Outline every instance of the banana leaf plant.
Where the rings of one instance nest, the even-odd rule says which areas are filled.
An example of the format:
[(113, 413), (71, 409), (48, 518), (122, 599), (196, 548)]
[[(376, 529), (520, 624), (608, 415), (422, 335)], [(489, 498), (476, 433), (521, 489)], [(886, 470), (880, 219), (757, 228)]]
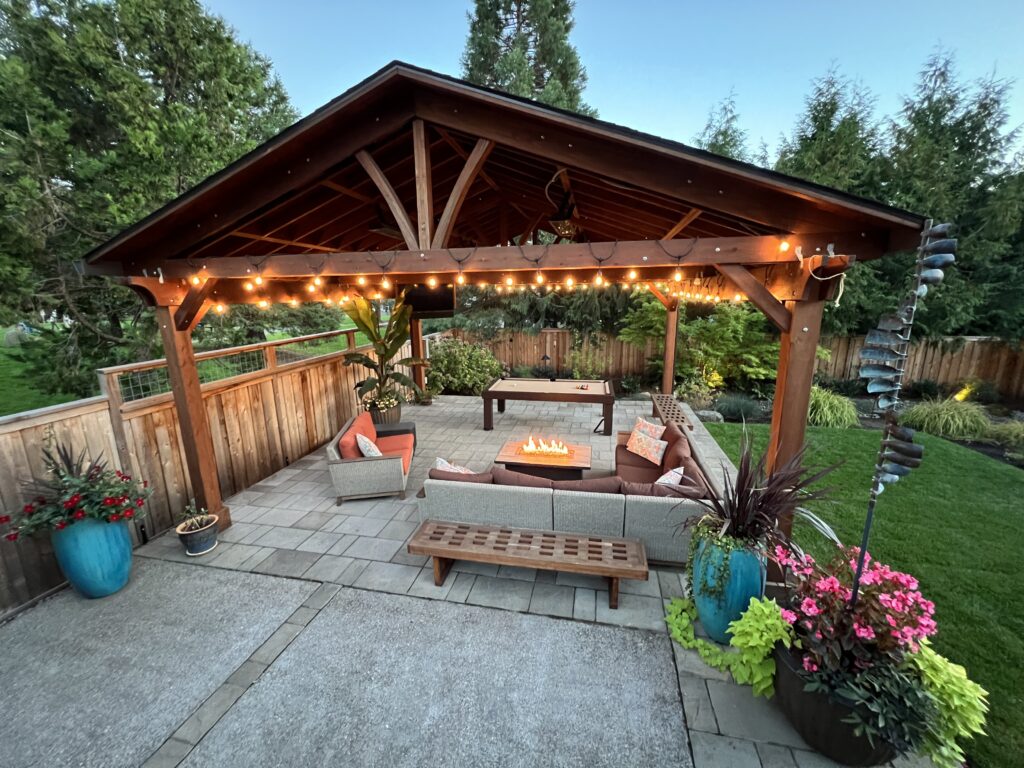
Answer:
[(359, 352), (346, 353), (344, 365), (362, 365), (370, 371), (370, 375), (356, 388), (362, 402), (389, 400), (386, 396), (391, 395), (400, 403), (406, 399), (400, 387), (405, 387), (421, 395), (421, 390), (411, 377), (395, 368), (430, 365), (427, 360), (411, 356), (394, 360), (408, 340), (412, 308), (404, 302), (404, 296), (399, 296), (396, 300), (387, 324), (382, 330), (377, 312), (371, 302), (361, 297), (357, 297), (343, 309), (360, 331), (367, 336), (373, 348), (374, 356)]

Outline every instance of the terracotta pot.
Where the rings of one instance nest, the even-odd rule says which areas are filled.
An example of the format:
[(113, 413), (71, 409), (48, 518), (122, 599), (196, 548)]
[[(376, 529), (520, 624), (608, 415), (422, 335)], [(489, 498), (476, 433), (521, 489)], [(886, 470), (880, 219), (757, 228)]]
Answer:
[(851, 715), (855, 708), (822, 692), (804, 691), (805, 681), (800, 672), (800, 661), (790, 650), (778, 644), (773, 653), (776, 665), (775, 691), (779, 705), (795, 729), (810, 746), (833, 761), (850, 766), (877, 766), (897, 757), (897, 752), (890, 744), (876, 740), (873, 746), (866, 736), (855, 735), (853, 724), (842, 721)]
[(378, 424), (394, 424), (400, 422), (401, 418), (401, 404), (399, 404), (387, 410), (381, 410), (375, 407), (368, 408), (373, 423)]

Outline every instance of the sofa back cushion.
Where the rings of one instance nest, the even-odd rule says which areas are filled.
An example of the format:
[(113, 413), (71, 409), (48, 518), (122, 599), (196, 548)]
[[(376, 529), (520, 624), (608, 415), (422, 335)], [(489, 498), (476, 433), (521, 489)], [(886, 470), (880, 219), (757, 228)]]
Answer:
[(494, 465), (490, 471), (493, 477), (494, 484), (501, 485), (522, 487), (551, 489), (554, 485), (552, 480), (505, 469)]
[(357, 434), (362, 434), (372, 442), (377, 443), (377, 434), (369, 413), (364, 411), (356, 416), (349, 427), (339, 440), (339, 452), (342, 459), (355, 459), (364, 457), (357, 444)]
[(493, 476), (490, 472), (482, 473), (469, 473), (453, 472), (437, 469), (429, 470), (428, 475), (429, 479), (481, 484), (490, 484), (494, 483)]
[(552, 481), (552, 489), (557, 490), (577, 491), (595, 493), (619, 494), (621, 485), (621, 478), (613, 475), (608, 477), (590, 478), (578, 480), (560, 480)]
[(662, 438), (668, 444), (661, 463), (661, 468), (665, 471), (683, 466), (683, 460), (691, 456), (691, 451), (689, 443), (682, 431), (676, 426), (674, 422), (670, 422), (665, 431)]
[(674, 498), (685, 499), (697, 499), (706, 497), (705, 488), (687, 485), (672, 485), (653, 483), (638, 483), (623, 481), (620, 492), (624, 495)]

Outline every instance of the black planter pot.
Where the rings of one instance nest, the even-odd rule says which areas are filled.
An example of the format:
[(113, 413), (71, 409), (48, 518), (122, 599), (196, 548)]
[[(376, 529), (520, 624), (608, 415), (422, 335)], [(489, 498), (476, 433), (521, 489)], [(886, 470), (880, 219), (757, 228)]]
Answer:
[(394, 424), (401, 421), (401, 404), (399, 404), (387, 410), (381, 410), (375, 407), (368, 408), (372, 422), (376, 424)]
[(804, 690), (805, 682), (799, 673), (800, 661), (793, 653), (779, 645), (774, 650), (776, 665), (775, 691), (778, 703), (795, 729), (810, 746), (835, 762), (851, 766), (876, 766), (894, 759), (898, 754), (890, 744), (878, 741), (873, 746), (866, 736), (859, 736), (854, 733), (854, 726), (844, 721), (853, 711), (853, 707), (835, 700), (823, 692), (808, 692)]
[(189, 531), (183, 530), (187, 522), (179, 524), (175, 529), (185, 548), (186, 554), (190, 556), (200, 556), (213, 550), (218, 545), (218, 515), (209, 515), (212, 521), (202, 528)]

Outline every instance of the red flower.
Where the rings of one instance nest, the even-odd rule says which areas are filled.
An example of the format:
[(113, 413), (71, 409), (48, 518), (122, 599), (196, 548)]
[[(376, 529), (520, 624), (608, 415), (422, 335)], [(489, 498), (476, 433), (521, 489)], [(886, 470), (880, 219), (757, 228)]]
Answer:
[(35, 507), (30, 503), (23, 506), (23, 513), (26, 515), (31, 515), (35, 511)]
[(123, 514), (124, 518), (130, 519), (130, 518), (134, 517), (135, 512), (133, 511), (135, 510), (128, 508)]
[(67, 523), (65, 521), (61, 520), (55, 524), (55, 528), (56, 530), (60, 530), (66, 527)]
[(17, 540), (18, 536), (18, 532), (11, 532), (7, 534), (6, 534), (5, 538), (9, 541), (13, 541)]
[(136, 506), (140, 508), (144, 506), (145, 500), (142, 498), (138, 498), (135, 503)]
[(11, 517), (8, 515), (0, 515), (0, 524), (3, 524), (8, 523), (11, 521)]
[(143, 488), (148, 488), (148, 480), (144, 480), (142, 484), (143, 486)]
[(109, 496), (104, 498), (102, 503), (106, 506), (113, 506), (117, 504), (117, 500), (114, 498)]
[(74, 519), (78, 520), (82, 519), (87, 515), (83, 509), (77, 509), (73, 515)]
[(65, 509), (69, 509), (76, 506), (81, 500), (81, 495), (76, 493), (67, 499), (63, 504)]
[(111, 514), (108, 518), (110, 522), (115, 522), (121, 519), (121, 515), (115, 512)]

